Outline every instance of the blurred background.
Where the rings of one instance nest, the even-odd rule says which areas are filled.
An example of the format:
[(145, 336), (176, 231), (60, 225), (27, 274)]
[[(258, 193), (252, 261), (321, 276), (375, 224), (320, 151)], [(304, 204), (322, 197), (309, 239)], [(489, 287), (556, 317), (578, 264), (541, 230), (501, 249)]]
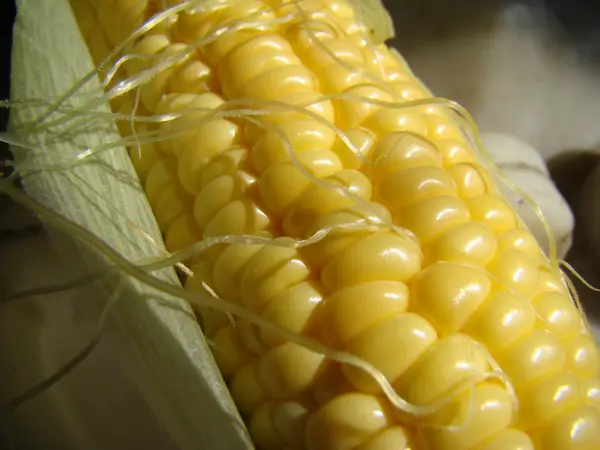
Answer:
[[(455, 100), (472, 113), (481, 131), (511, 135), (535, 148), (547, 164), (554, 183), (571, 208), (575, 221), (572, 245), (565, 259), (592, 284), (600, 286), (600, 177), (600, 3), (596, 0), (418, 0), (382, 0), (393, 16), (397, 36), (391, 43), (403, 54), (414, 71), (437, 96)], [(12, 255), (19, 254), (25, 265), (33, 257), (20, 250), (6, 251), (11, 245), (7, 238), (22, 224), (35, 227), (35, 221), (14, 209), (8, 199), (0, 197), (0, 276), (0, 288), (8, 275), (4, 268), (16, 261)], [(0, 99), (9, 98), (11, 34), (15, 13), (14, 0), (0, 0)], [(600, 319), (600, 296), (577, 282), (578, 291), (589, 314)], [(97, 370), (100, 359), (92, 359), (79, 369), (78, 387), (70, 395), (88, 395), (85, 374)], [(18, 376), (0, 363), (0, 388)], [(29, 276), (43, 270), (42, 259), (27, 268)], [(7, 110), (0, 108), (0, 130), (5, 127), (8, 116)], [(7, 156), (7, 148), (0, 143), (0, 164)], [(121, 398), (121, 405), (138, 401)], [(66, 342), (70, 335), (66, 330), (61, 342)], [(122, 395), (117, 393), (111, 401), (118, 402)], [(107, 430), (95, 430), (106, 436)], [(9, 168), (0, 166), (5, 174)], [(49, 254), (50, 250), (36, 249)]]

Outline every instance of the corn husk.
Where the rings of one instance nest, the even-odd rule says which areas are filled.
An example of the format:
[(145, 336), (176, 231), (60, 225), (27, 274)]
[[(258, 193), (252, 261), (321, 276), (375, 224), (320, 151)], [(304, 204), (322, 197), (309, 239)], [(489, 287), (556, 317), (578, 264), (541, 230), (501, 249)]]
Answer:
[[(252, 446), (232, 400), (211, 356), (208, 345), (190, 308), (185, 302), (158, 292), (130, 278), (111, 277), (95, 282), (94, 287), (107, 300), (118, 289), (119, 295), (110, 309), (123, 330), (123, 359), (155, 413), (181, 448), (244, 449)], [(159, 230), (124, 148), (115, 148), (98, 155), (95, 162), (56, 170), (45, 170), (23, 178), (23, 187), (30, 197), (60, 215), (82, 226), (103, 240), (131, 262), (163, 255), (164, 249)], [(54, 101), (95, 68), (67, 0), (19, 0), (14, 35), (11, 100), (15, 102), (33, 98)], [(26, 170), (56, 161), (57, 155), (71, 157), (83, 151), (67, 140), (39, 132), (33, 139), (31, 148), (13, 147), (17, 169)], [(89, 271), (107, 266), (107, 261), (88, 246), (78, 243), (74, 237), (51, 229), (52, 242), (59, 254)], [(102, 127), (83, 120), (77, 134), (78, 143), (89, 147), (120, 138), (114, 124)], [(32, 121), (43, 109), (15, 105), (12, 110), (10, 128), (16, 141), (23, 136), (16, 131), (25, 123)], [(152, 273), (162, 280), (175, 284), (179, 283), (173, 268)], [(101, 88), (96, 76), (81, 91), (96, 92)], [(139, 230), (145, 231), (159, 246), (158, 250)], [(110, 112), (106, 102), (97, 111)]]

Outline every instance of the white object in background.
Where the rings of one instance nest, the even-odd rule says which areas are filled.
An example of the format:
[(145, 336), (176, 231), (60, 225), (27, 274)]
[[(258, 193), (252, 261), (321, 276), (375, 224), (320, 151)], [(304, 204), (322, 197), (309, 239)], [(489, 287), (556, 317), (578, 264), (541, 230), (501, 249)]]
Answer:
[[(531, 197), (540, 208), (556, 242), (557, 257), (563, 259), (571, 246), (574, 223), (574, 218), (571, 209), (554, 184), (550, 176), (544, 161), (536, 149), (530, 145), (508, 134), (492, 133), (482, 133), (481, 139), (484, 146), (505, 177)], [(534, 208), (518, 193), (504, 185), (502, 189), (522, 219), (530, 229), (546, 253), (549, 247), (547, 233), (540, 218), (536, 214)]]

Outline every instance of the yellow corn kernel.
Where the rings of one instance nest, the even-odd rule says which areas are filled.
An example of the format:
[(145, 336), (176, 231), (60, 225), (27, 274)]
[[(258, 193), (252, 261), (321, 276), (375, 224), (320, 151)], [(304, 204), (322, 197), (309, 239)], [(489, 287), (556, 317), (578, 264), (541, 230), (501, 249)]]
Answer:
[(311, 351), (291, 342), (287, 342), (279, 346), (275, 347), (259, 359), (256, 371), (258, 383), (269, 397), (275, 399), (290, 399), (305, 391), (314, 383), (318, 376), (324, 369), (326, 363), (325, 356)]
[(442, 161), (441, 155), (433, 144), (422, 137), (409, 132), (392, 132), (379, 138), (377, 142), (371, 158), (373, 165), (369, 168), (371, 177), (377, 179), (381, 179), (387, 174), (402, 169), (419, 166), (441, 165)]
[(340, 139), (336, 140), (332, 151), (337, 154), (345, 168), (357, 170), (362, 168), (364, 164), (368, 164), (375, 140), (373, 134), (362, 128), (354, 128), (345, 131), (344, 134), (354, 148), (348, 146), (345, 142)]
[(486, 440), (482, 443), (473, 448), (476, 450), (501, 450), (505, 449), (524, 450), (534, 450), (533, 443), (529, 435), (522, 431), (514, 428), (506, 428), (492, 437)]
[[(222, 0), (205, 9), (182, 11), (140, 37), (125, 51), (145, 56), (129, 60), (111, 82), (111, 87), (194, 45), (194, 50), (160, 73), (150, 74), (139, 90), (127, 93), (111, 102), (112, 111), (135, 116), (161, 115), (157, 126), (117, 122), (122, 135), (158, 130), (160, 139), (127, 148), (170, 252), (204, 239), (247, 235), (274, 241), (222, 243), (192, 258), (193, 277), (184, 280), (187, 291), (202, 291), (205, 284), (220, 298), (252, 311), (285, 330), (363, 359), (381, 372), (399, 396), (413, 405), (432, 407), (426, 415), (395, 409), (371, 376), (357, 367), (337, 362), (276, 332), (216, 309), (200, 308), (202, 329), (209, 338), (214, 357), (258, 449), (397, 450), (499, 450), (594, 449), (600, 441), (600, 353), (558, 273), (551, 272), (539, 245), (500, 192), (449, 108), (436, 104), (407, 108), (403, 102), (433, 97), (398, 54), (384, 45), (374, 45), (350, 2), (343, 0)], [(71, 0), (94, 60), (101, 62), (114, 45), (141, 22), (175, 2)], [(294, 248), (291, 238), (312, 240)], [(119, 27), (108, 28), (112, 15)]]
[(323, 406), (308, 420), (306, 434), (306, 449), (315, 450), (325, 448), (355, 448), (384, 430), (393, 422), (390, 417), (389, 407), (380, 399), (370, 395), (358, 393), (352, 393), (337, 397)]
[(600, 412), (598, 409), (588, 405), (583, 405), (566, 411), (557, 417), (532, 431), (531, 434), (536, 448), (563, 449), (568, 450), (580, 449), (591, 450), (597, 447), (600, 437)]
[(423, 434), (423, 439), (425, 443), (425, 448), (433, 448), (443, 450), (452, 450), (460, 448), (472, 448), (505, 429), (511, 424), (513, 417), (513, 410), (509, 392), (501, 385), (491, 382), (481, 382), (472, 393), (470, 389), (461, 394), (456, 401), (442, 408), (435, 418), (435, 423), (455, 426), (455, 428), (443, 429), (432, 429)]
[(229, 389), (238, 408), (242, 414), (251, 416), (260, 406), (266, 402), (268, 398), (260, 386), (257, 380), (256, 371), (257, 365), (256, 361), (252, 361), (238, 369), (233, 376), (229, 385)]
[(579, 383), (581, 390), (582, 395), (583, 395), (588, 403), (593, 406), (600, 406), (600, 379), (596, 377), (592, 377), (590, 378), (579, 379)]
[(519, 394), (521, 400), (519, 426), (526, 430), (531, 429), (550, 420), (573, 407), (577, 407), (581, 403), (582, 393), (577, 378), (574, 374), (567, 372), (560, 372), (555, 374), (550, 375), (531, 386), (527, 386)]
[(201, 230), (194, 218), (192, 214), (183, 214), (174, 220), (167, 229), (165, 233), (165, 244), (168, 251), (173, 252), (183, 249), (199, 241), (202, 235)]
[(243, 197), (244, 192), (252, 186), (256, 182), (256, 178), (245, 172), (237, 171), (230, 174), (226, 174), (216, 178), (202, 188), (195, 199), (194, 214), (196, 220), (201, 227), (205, 227), (216, 214), (219, 211), (230, 203)]
[(470, 217), (469, 212), (464, 201), (455, 196), (447, 195), (426, 198), (403, 209), (395, 215), (395, 222), (399, 225), (412, 231), (419, 238), (421, 245), (426, 245), (454, 227), (461, 225), (468, 222)]
[(545, 375), (561, 370), (564, 366), (566, 361), (567, 353), (565, 348), (554, 334), (546, 329), (535, 329), (508, 348), (499, 355), (498, 359), (503, 369), (511, 378), (515, 384), (521, 384), (534, 381)]
[(497, 239), (491, 230), (485, 225), (481, 223), (471, 221), (452, 228), (424, 249), (425, 264), (429, 265), (439, 261), (452, 262), (450, 261), (461, 262), (467, 264), (474, 264), (484, 268), (494, 257), (498, 247)]
[[(323, 299), (323, 295), (320, 291), (317, 283), (309, 281), (305, 281), (292, 286), (271, 299), (268, 304), (262, 312), (263, 317), (272, 323), (278, 325), (287, 330), (300, 334), (309, 335), (313, 334), (318, 324), (314, 313), (315, 309)], [(261, 337), (266, 344), (270, 346), (274, 346), (283, 343), (285, 340), (275, 333), (264, 329), (260, 331)]]
[(488, 275), (482, 269), (452, 262), (446, 263), (442, 262), (424, 269), (411, 282), (411, 310), (421, 315), (431, 322), (441, 336), (458, 332), (491, 293), (492, 283)]
[(247, 349), (241, 343), (233, 325), (230, 323), (220, 328), (212, 337), (213, 343), (213, 353), (216, 362), (222, 374), (227, 377), (233, 375), (234, 372), (246, 363), (252, 361), (253, 357)]
[[(325, 184), (312, 183), (301, 195), (290, 209), (282, 224), (284, 232), (291, 236), (305, 236), (319, 218), (329, 213), (352, 207), (357, 201), (350, 196), (353, 192), (356, 196), (369, 195), (372, 189), (370, 180), (360, 172), (352, 171), (339, 177), (335, 175), (329, 177), (324, 180)], [(370, 199), (362, 197), (365, 201)]]
[(269, 449), (273, 449), (282, 448), (285, 444), (284, 439), (276, 428), (272, 419), (273, 414), (273, 410), (276, 404), (275, 402), (264, 402), (252, 416), (249, 422), (249, 429), (254, 441), (260, 448)]
[(369, 235), (350, 246), (330, 261), (328, 265), (324, 267), (321, 277), (321, 281), (326, 288), (333, 291), (342, 287), (370, 281), (383, 280), (404, 282), (408, 280), (418, 272), (421, 265), (417, 246), (410, 240), (392, 233), (382, 233)]
[(420, 405), (433, 404), (446, 396), (459, 387), (463, 387), (467, 383), (477, 383), (482, 381), (490, 368), (486, 356), (473, 340), (467, 337), (455, 334), (442, 339), (437, 342), (405, 373), (394, 383), (394, 387), (403, 398), (412, 403)]
[(448, 167), (448, 171), (456, 183), (459, 195), (463, 198), (470, 198), (485, 194), (487, 190), (487, 183), (485, 179), (482, 175), (482, 169), (473, 164), (456, 164)]
[(563, 339), (572, 337), (580, 331), (581, 327), (579, 312), (576, 307), (571, 298), (563, 294), (554, 292), (543, 292), (532, 300), (532, 304), (541, 320), (544, 321), (544, 325), (548, 327), (558, 336)]
[[(346, 346), (346, 351), (363, 358), (381, 370), (389, 381), (393, 383), (413, 365), (437, 340), (437, 334), (432, 325), (420, 316), (412, 313), (403, 313), (378, 323), (364, 331)], [(362, 371), (352, 367), (343, 366), (344, 373), (350, 382), (360, 390), (367, 392), (376, 392), (380, 390), (371, 377)]]
[[(334, 101), (334, 105), (336, 113), (336, 120), (341, 128), (353, 128), (362, 125), (373, 113), (381, 108), (378, 102), (391, 102), (393, 99), (390, 94), (376, 85), (368, 84), (362, 84), (350, 88), (344, 91), (345, 98), (343, 97)], [(368, 101), (361, 100), (368, 99)]]
[(247, 264), (254, 254), (264, 247), (257, 245), (234, 244), (225, 249), (217, 258), (212, 267), (211, 277), (213, 281), (213, 286), (219, 296), (231, 301), (239, 300), (240, 296), (240, 286), (242, 277)]
[(330, 230), (324, 238), (313, 245), (302, 248), (301, 252), (303, 256), (312, 267), (319, 272), (330, 262), (332, 258), (361, 238), (368, 236), (370, 232), (359, 229), (342, 227), (363, 223), (374, 224), (383, 226), (392, 222), (391, 216), (388, 210), (378, 203), (366, 202), (353, 207), (330, 212), (314, 222), (310, 228), (308, 234), (312, 235), (322, 229)]
[(498, 233), (516, 228), (516, 217), (514, 212), (510, 206), (503, 200), (496, 196), (484, 194), (466, 200), (472, 219), (484, 223), (490, 227), (494, 232)]
[(597, 376), (600, 368), (600, 358), (597, 346), (592, 337), (586, 334), (580, 334), (566, 343), (566, 369), (571, 371), (576, 374), (583, 377), (588, 377)]
[(298, 283), (305, 281), (310, 274), (309, 269), (300, 258), (296, 250), (288, 247), (265, 246), (254, 254), (246, 264), (244, 272), (240, 280), (240, 285), (242, 293), (241, 302), (250, 309), (258, 311), (263, 309), (272, 297), (279, 295), (285, 290)]
[(443, 157), (445, 163), (450, 166), (456, 164), (467, 164), (475, 162), (476, 157), (471, 149), (465, 144), (459, 141), (448, 139), (440, 139), (435, 141), (436, 146)]
[(322, 306), (322, 329), (331, 339), (339, 345), (345, 345), (362, 332), (378, 322), (394, 316), (407, 310), (409, 297), (408, 288), (404, 283), (389, 281), (376, 281), (356, 284), (340, 290), (329, 296)]
[(536, 318), (535, 311), (523, 296), (506, 290), (500, 290), (489, 295), (479, 309), (469, 320), (462, 330), (482, 343), (494, 354), (519, 340), (534, 327)]
[(502, 286), (508, 289), (512, 289), (523, 294), (528, 298), (535, 292), (538, 282), (539, 272), (534, 262), (529, 259), (526, 254), (513, 249), (499, 250), (494, 258), (488, 266), (487, 269)]
[(393, 213), (404, 207), (429, 197), (445, 195), (457, 195), (457, 189), (452, 177), (440, 167), (434, 166), (425, 166), (423, 167), (414, 167), (393, 172), (383, 179), (377, 190), (378, 194), (378, 200), (390, 209)]
[(412, 132), (421, 135), (426, 135), (427, 131), (427, 127), (425, 121), (417, 112), (409, 110), (387, 107), (383, 107), (377, 111), (366, 120), (363, 126), (379, 136), (385, 135), (391, 132)]
[(359, 450), (384, 450), (389, 449), (408, 450), (412, 448), (410, 436), (406, 429), (399, 426), (392, 426), (381, 432), (358, 447), (356, 448)]

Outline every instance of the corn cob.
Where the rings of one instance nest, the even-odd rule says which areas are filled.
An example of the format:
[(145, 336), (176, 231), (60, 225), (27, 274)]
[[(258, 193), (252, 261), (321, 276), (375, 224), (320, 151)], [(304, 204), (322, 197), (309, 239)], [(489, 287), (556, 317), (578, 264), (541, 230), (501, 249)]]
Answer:
[[(199, 8), (179, 12), (138, 39), (128, 51), (164, 60), (225, 26), (249, 20), (255, 25), (227, 33), (206, 43), (140, 87), (137, 98), (132, 94), (112, 100), (113, 111), (140, 116), (176, 113), (197, 108), (215, 109), (239, 98), (307, 105), (305, 114), (295, 109), (257, 116), (254, 121), (221, 116), (191, 128), (208, 114), (200, 112), (158, 125), (138, 125), (134, 132), (185, 130), (173, 139), (130, 147), (130, 155), (170, 252), (206, 238), (247, 234), (275, 238), (307, 239), (322, 228), (333, 227), (323, 239), (303, 248), (237, 243), (219, 245), (190, 262), (195, 276), (185, 281), (186, 290), (202, 290), (206, 284), (220, 297), (239, 304), (285, 329), (364, 359), (380, 370), (400, 397), (419, 407), (438, 405), (427, 415), (395, 410), (370, 376), (240, 319), (212, 310), (200, 310), (204, 332), (212, 340), (214, 357), (258, 448), (357, 449), (594, 449), (600, 438), (600, 389), (598, 350), (562, 281), (550, 269), (537, 243), (499, 192), (472, 147), (447, 109), (432, 106), (401, 109), (358, 101), (358, 97), (398, 103), (432, 96), (397, 55), (384, 45), (373, 46), (350, 5), (342, 1), (236, 0), (198, 3)], [(181, 1), (111, 1), (71, 0), (80, 28), (97, 63), (150, 16)], [(153, 66), (152, 59), (139, 59), (123, 66), (112, 85)], [(354, 153), (326, 122), (340, 128), (360, 154)], [(371, 223), (377, 227), (334, 228), (348, 222)], [(129, 123), (119, 122), (122, 135), (134, 133)], [(346, 94), (327, 99), (325, 94)]]

